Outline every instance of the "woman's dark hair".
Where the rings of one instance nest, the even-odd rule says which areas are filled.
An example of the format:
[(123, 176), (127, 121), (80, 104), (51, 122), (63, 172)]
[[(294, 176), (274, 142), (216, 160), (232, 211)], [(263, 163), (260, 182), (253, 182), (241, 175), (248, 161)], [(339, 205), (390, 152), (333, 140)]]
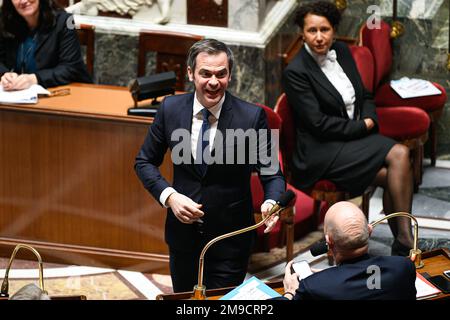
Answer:
[[(18, 14), (11, 0), (3, 0), (0, 16), (0, 30), (3, 35), (9, 34), (18, 39), (24, 39), (28, 34), (30, 30), (24, 18)], [(50, 29), (55, 24), (55, 11), (62, 8), (52, 0), (39, 0), (39, 20), (38, 29)]]
[(341, 17), (340, 12), (334, 4), (326, 1), (319, 1), (311, 3), (303, 4), (296, 13), (295, 22), (302, 30), (304, 26), (304, 19), (306, 15), (311, 14), (324, 17), (328, 20), (334, 29), (338, 27)]

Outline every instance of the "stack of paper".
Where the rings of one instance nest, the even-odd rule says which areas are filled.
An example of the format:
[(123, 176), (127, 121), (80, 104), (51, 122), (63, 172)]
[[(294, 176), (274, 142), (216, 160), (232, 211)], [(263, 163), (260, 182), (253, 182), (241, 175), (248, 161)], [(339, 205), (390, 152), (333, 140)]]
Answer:
[(411, 79), (407, 77), (404, 77), (398, 80), (391, 80), (390, 84), (393, 89), (399, 94), (401, 98), (411, 98), (425, 96), (438, 95), (442, 92), (429, 81), (421, 79), (417, 79), (413, 78)]
[(28, 104), (34, 104), (38, 102), (38, 95), (50, 95), (50, 92), (39, 85), (33, 85), (29, 88), (24, 90), (10, 91), (4, 91), (2, 86), (0, 84), (0, 103)]

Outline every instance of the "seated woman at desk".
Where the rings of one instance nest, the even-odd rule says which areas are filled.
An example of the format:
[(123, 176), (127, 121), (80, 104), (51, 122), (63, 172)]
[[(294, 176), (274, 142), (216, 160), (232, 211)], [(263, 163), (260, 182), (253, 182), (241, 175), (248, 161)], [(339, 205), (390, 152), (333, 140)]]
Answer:
[(0, 17), (0, 66), (1, 84), (4, 90), (17, 90), (26, 89), (35, 84), (39, 84), (45, 87), (51, 87), (66, 84), (72, 82), (93, 82), (82, 59), (80, 47), (77, 36), (71, 16), (61, 9), (51, 0), (3, 0)]
[[(361, 195), (370, 184), (384, 188), (383, 205), (385, 214), (401, 211), (412, 212), (413, 178), (408, 148), (391, 139), (378, 134), (377, 116), (371, 94), (365, 90), (354, 60), (347, 45), (334, 39), (335, 33), (340, 20), (340, 13), (334, 4), (322, 1), (303, 5), (297, 13), (296, 22), (299, 25), (305, 45), (284, 71), (283, 78), (283, 86), (289, 103), (292, 107), (296, 126), (296, 148), (292, 161), (292, 170), (293, 184), (300, 189), (309, 190), (318, 180), (325, 179), (330, 180), (339, 188), (355, 196)], [(395, 239), (392, 246), (392, 255), (408, 255), (413, 243), (410, 220), (406, 218), (389, 219), (389, 224)]]

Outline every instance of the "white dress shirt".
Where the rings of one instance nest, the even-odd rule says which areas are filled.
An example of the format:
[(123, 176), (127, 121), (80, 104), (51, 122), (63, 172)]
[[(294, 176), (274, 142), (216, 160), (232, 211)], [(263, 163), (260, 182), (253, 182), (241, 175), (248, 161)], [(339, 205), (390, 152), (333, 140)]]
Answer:
[[(191, 131), (191, 146), (192, 154), (195, 161), (196, 157), (196, 153), (199, 134), (202, 126), (203, 121), (202, 110), (205, 108), (198, 100), (196, 92), (194, 95), (193, 111)], [(209, 144), (210, 151), (212, 150), (214, 138), (217, 131), (218, 119), (219, 119), (223, 103), (225, 99), (225, 94), (221, 99), (218, 104), (208, 109), (212, 115), (209, 120), (210, 124), (209, 135), (210, 133), (209, 139), (210, 143)], [(177, 192), (174, 188), (170, 187), (166, 187), (160, 195), (159, 199), (162, 205), (167, 208), (166, 201), (169, 196), (173, 193)]]
[(331, 83), (341, 95), (345, 105), (349, 119), (354, 119), (355, 97), (355, 91), (353, 86), (351, 82), (345, 73), (337, 60), (337, 58), (335, 50), (331, 50), (325, 55), (319, 55), (313, 52), (305, 42), (305, 48), (318, 64), (322, 71), (326, 76)]

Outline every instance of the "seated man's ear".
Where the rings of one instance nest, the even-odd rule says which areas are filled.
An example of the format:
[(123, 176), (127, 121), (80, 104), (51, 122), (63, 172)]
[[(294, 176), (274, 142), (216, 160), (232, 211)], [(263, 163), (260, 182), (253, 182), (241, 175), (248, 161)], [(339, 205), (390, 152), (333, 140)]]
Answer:
[(368, 224), (368, 228), (369, 236), (371, 235), (373, 230), (373, 226), (370, 224)]
[(334, 242), (331, 236), (327, 234), (325, 234), (325, 239), (329, 249), (331, 249), (333, 246)]

